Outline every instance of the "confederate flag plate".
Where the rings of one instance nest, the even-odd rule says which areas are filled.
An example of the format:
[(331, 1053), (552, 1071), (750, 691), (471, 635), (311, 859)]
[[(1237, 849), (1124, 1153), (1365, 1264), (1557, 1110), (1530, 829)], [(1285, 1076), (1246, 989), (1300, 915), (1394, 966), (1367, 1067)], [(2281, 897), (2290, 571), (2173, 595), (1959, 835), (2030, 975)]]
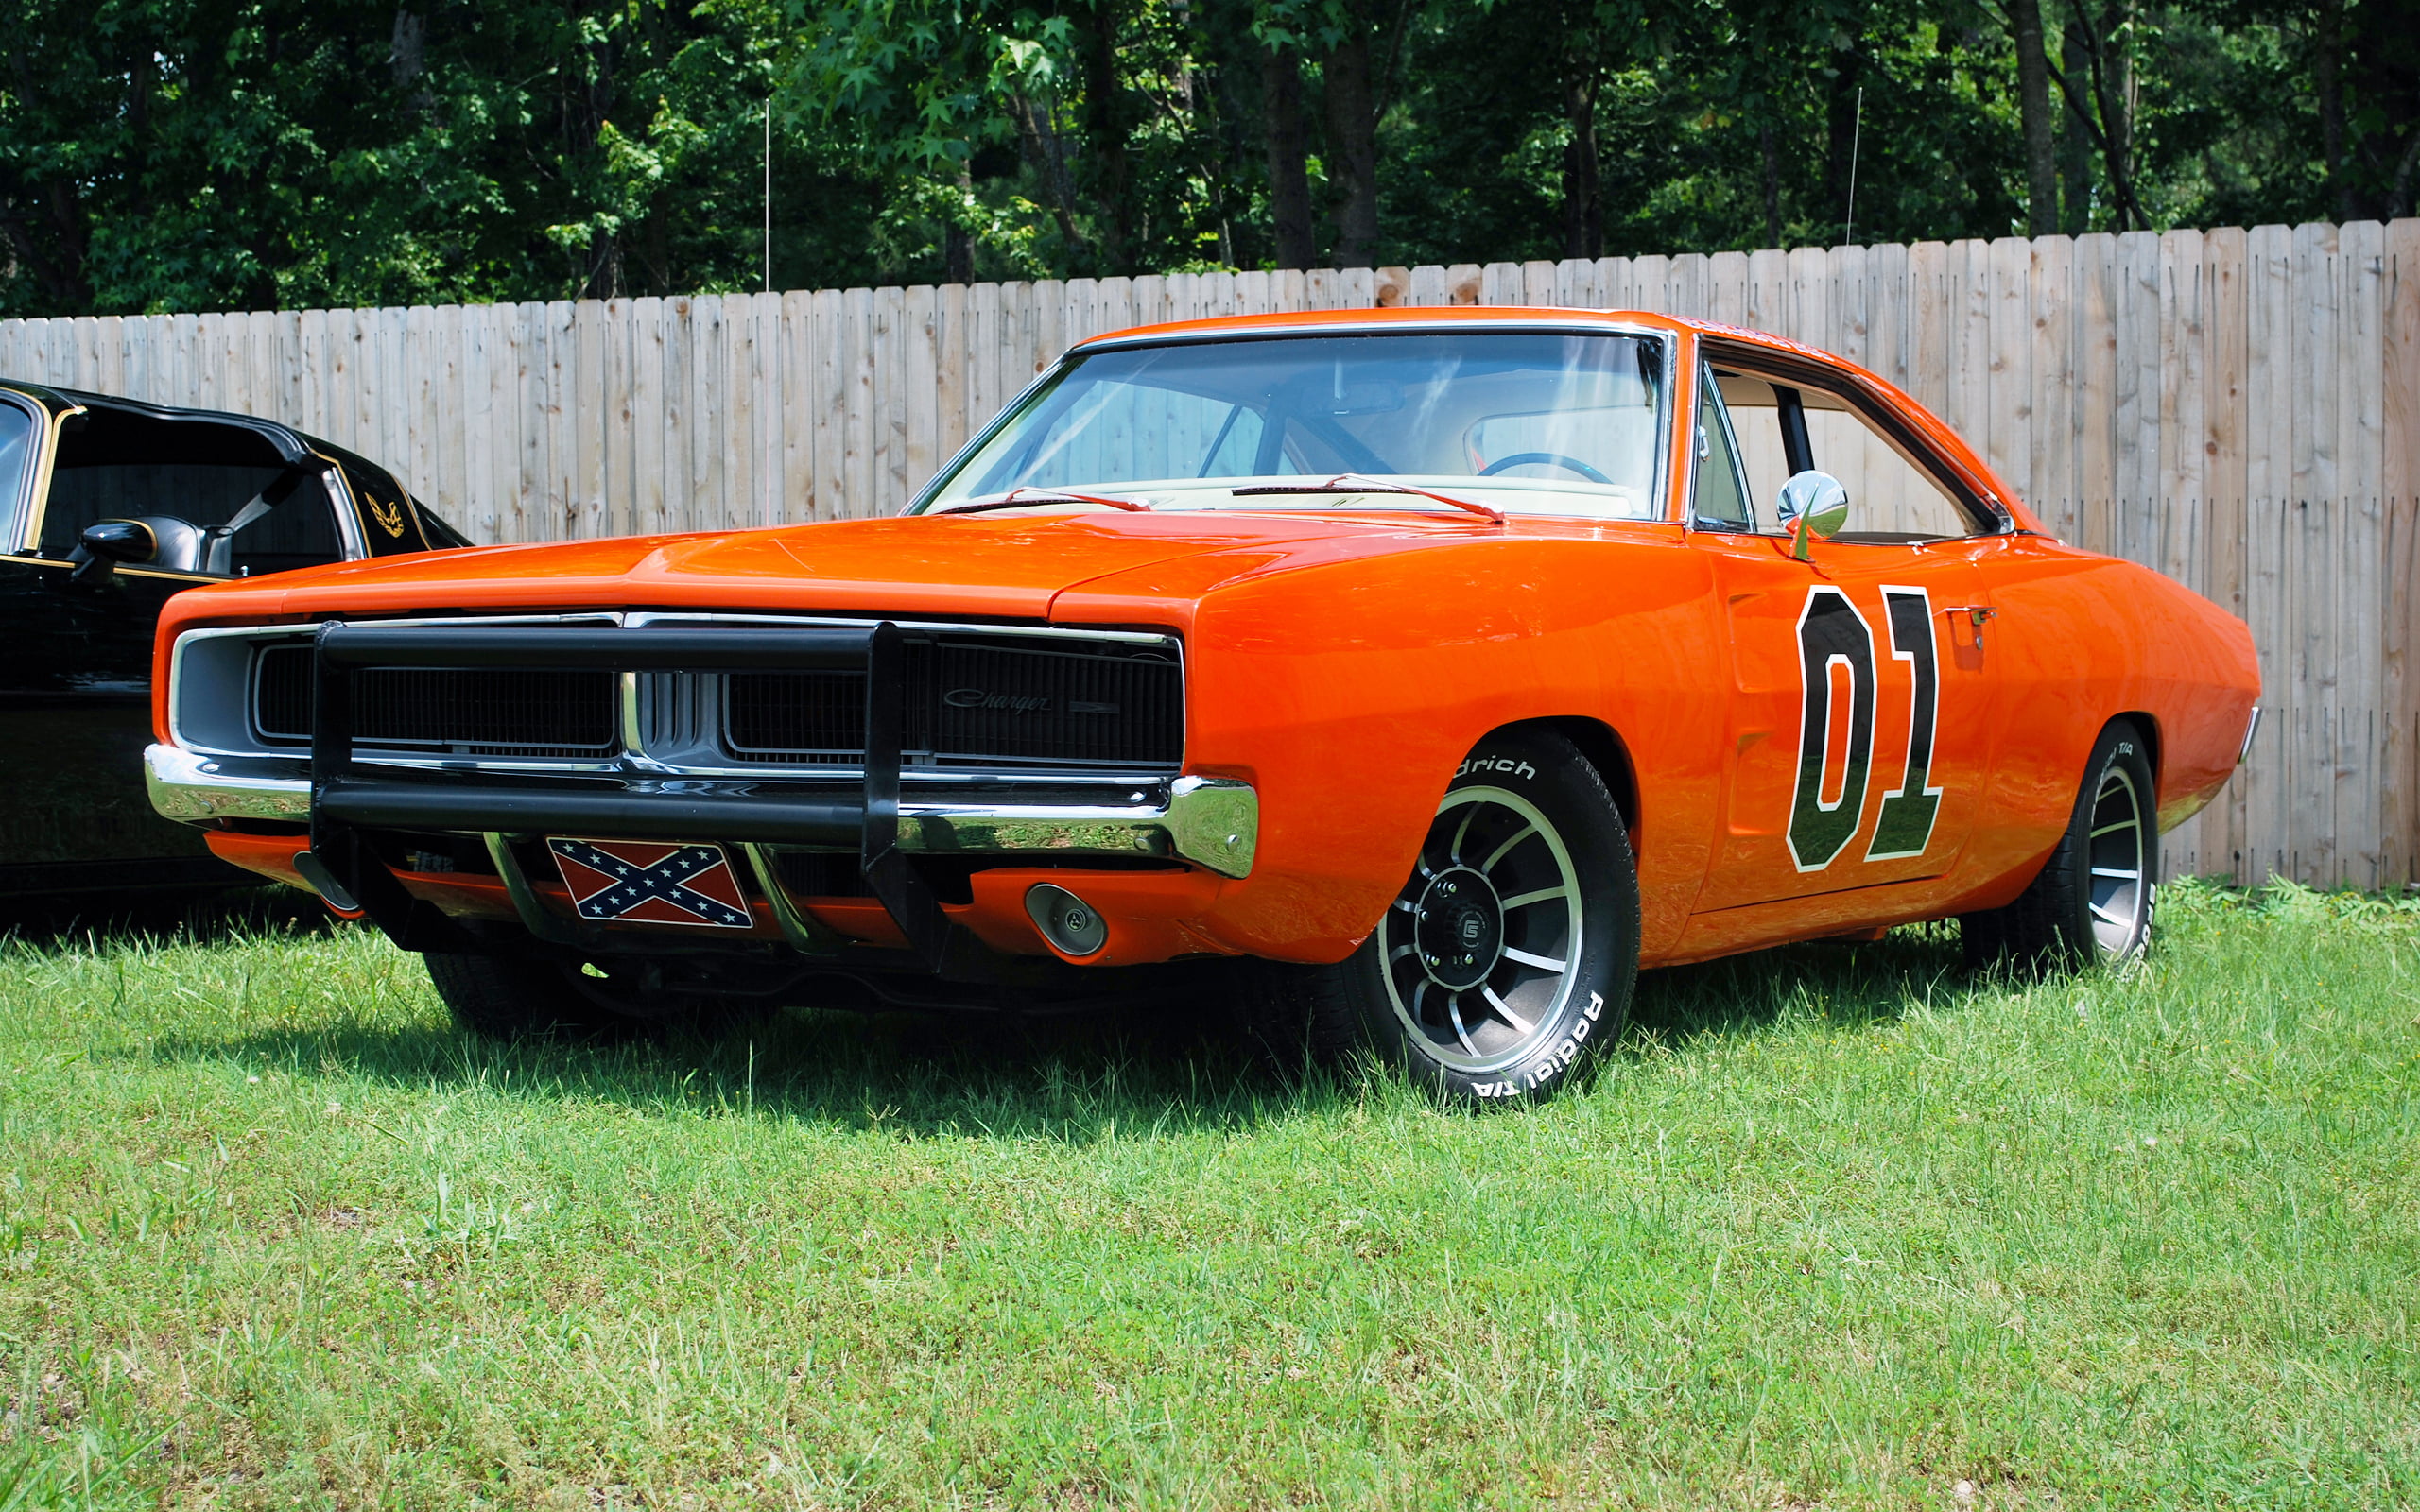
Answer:
[(749, 928), (754, 922), (722, 847), (710, 844), (672, 844), (550, 837), (547, 844), (582, 919), (721, 928)]

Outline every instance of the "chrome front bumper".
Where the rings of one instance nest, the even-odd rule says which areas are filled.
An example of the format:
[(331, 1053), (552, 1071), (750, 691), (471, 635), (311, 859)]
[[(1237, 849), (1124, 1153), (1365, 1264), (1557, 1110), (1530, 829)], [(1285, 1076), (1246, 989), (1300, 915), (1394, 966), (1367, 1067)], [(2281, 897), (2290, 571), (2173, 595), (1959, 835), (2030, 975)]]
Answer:
[[(1053, 800), (1022, 802), (942, 792), (903, 792), (899, 814), (899, 849), (914, 852), (1018, 855), (1160, 857), (1191, 861), (1231, 878), (1249, 876), (1257, 846), (1257, 792), (1248, 784), (1228, 780), (1184, 777), (1138, 783), (1054, 783)], [(311, 783), (296, 761), (202, 756), (178, 747), (154, 744), (146, 750), (146, 782), (154, 809), (168, 818), (190, 822), (230, 818), (307, 824), (311, 816)], [(764, 787), (770, 784), (647, 779), (670, 793)], [(1088, 785), (1137, 801), (1071, 802), (1057, 800), (1065, 790)], [(751, 835), (697, 835), (748, 842)]]

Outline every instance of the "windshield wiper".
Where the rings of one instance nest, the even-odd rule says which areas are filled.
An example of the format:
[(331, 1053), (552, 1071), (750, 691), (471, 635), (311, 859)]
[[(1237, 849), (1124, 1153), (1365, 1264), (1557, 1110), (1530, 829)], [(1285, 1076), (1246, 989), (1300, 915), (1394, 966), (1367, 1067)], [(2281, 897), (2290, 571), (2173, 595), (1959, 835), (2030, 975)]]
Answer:
[(1150, 504), (1132, 500), (1061, 490), (1034, 490), (1020, 486), (996, 499), (930, 510), (935, 515), (972, 513), (1036, 505), (1088, 503), (1132, 512), (1151, 512)]
[(1502, 526), (1506, 518), (1503, 512), (1488, 505), (1405, 484), (1384, 482), (1348, 472), (1319, 483), (1249, 485), (1230, 490), (1234, 496), (1367, 493), (1391, 493), (1421, 496), (1478, 515)]

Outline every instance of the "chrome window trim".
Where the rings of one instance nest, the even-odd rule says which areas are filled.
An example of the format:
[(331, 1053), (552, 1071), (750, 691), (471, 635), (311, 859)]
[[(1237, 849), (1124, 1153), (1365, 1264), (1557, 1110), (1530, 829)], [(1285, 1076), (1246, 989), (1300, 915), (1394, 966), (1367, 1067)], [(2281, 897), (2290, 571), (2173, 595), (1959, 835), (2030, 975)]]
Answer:
[(1665, 524), (1672, 522), (1670, 457), (1676, 433), (1674, 395), (1680, 342), (1674, 331), (1612, 318), (1609, 315), (1598, 318), (1511, 317), (1492, 318), (1364, 320), (1322, 323), (1308, 327), (1135, 334), (1098, 338), (1072, 345), (1051, 363), (984, 427), (945, 462), (901, 513), (907, 516), (920, 515), (971, 456), (1017, 416), (1035, 392), (1055, 379), (1074, 359), (1100, 352), (1159, 346), (1293, 338), (1321, 335), (1392, 335), (1478, 332), (1495, 334), (1528, 332), (1635, 336), (1654, 340), (1662, 352), (1661, 431), (1650, 496), (1658, 501), (1655, 514), (1641, 520), (1621, 520), (1592, 514), (1513, 516), (1519, 518), (1583, 520), (1594, 524)]
[(63, 407), (54, 411), (30, 395), (12, 388), (0, 390), (0, 396), (30, 411), (40, 431), (33, 460), (21, 488), (12, 534), (0, 540), (0, 552), (18, 553), (46, 565), (55, 559), (39, 557), (40, 534), (61, 426), (66, 419), (85, 412), (86, 406), (55, 395)]
[(52, 428), (51, 418), (45, 410), (28, 397), (9, 389), (0, 388), (0, 401), (24, 412), (31, 423), (29, 461), (13, 497), (0, 498), (0, 524), (10, 527), (8, 533), (0, 536), (0, 553), (9, 553), (26, 541), (23, 529), (31, 513), (38, 474), (43, 473), (44, 456), (50, 443), (46, 433)]

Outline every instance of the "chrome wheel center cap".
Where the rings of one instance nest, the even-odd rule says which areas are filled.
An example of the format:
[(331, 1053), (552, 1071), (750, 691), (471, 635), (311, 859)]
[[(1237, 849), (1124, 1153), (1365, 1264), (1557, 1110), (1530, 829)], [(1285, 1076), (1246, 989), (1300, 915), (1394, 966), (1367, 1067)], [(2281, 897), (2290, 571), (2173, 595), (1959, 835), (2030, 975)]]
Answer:
[(1423, 969), (1430, 980), (1450, 991), (1466, 991), (1483, 982), (1497, 966), (1504, 944), (1504, 914), (1495, 890), (1483, 874), (1468, 867), (1454, 867), (1432, 876), (1415, 905), (1415, 944)]

